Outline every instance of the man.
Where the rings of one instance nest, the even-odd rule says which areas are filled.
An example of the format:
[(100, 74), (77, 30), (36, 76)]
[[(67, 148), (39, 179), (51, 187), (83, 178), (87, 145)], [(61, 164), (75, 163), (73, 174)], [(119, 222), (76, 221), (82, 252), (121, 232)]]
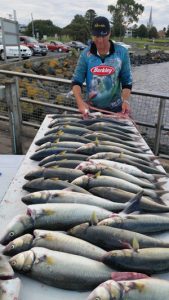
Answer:
[[(129, 51), (122, 46), (112, 42), (110, 39), (110, 25), (107, 18), (101, 16), (94, 19), (92, 27), (92, 40), (91, 45), (84, 49), (80, 56), (72, 79), (73, 91), (79, 110), (85, 117), (89, 111), (89, 104), (95, 107), (114, 112), (120, 112), (127, 113), (129, 110), (129, 101), (132, 85), (132, 79), (130, 61), (128, 52)], [(87, 91), (87, 100), (83, 99), (81, 91), (83, 83), (86, 79)]]

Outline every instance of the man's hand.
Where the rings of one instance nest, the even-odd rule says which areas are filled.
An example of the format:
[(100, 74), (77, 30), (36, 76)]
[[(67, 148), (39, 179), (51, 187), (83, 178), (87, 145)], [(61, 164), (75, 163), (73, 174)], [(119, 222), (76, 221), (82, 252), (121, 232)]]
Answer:
[(89, 108), (87, 104), (87, 103), (84, 102), (79, 105), (79, 110), (82, 115), (84, 119), (87, 119), (89, 114)]
[(125, 114), (129, 114), (130, 112), (130, 108), (129, 101), (125, 100), (123, 100), (122, 105), (122, 113)]

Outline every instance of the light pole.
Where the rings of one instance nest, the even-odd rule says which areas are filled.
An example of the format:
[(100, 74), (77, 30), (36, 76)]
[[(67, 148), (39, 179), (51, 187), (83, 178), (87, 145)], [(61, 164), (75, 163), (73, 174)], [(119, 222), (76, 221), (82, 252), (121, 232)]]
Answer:
[(33, 14), (31, 13), (32, 27), (32, 36), (35, 37), (34, 23), (33, 20)]

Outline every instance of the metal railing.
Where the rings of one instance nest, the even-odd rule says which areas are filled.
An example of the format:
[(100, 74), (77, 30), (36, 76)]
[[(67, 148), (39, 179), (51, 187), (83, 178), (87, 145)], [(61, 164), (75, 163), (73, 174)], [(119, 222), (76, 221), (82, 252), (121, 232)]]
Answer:
[[(9, 79), (5, 79), (3, 85), (5, 85), (5, 97), (0, 99), (0, 120), (8, 120), (10, 116), (11, 133), (13, 142), (13, 153), (22, 153), (22, 146), (20, 143), (20, 123), (21, 123), (27, 126), (32, 126), (38, 129), (46, 114), (51, 113), (55, 113), (67, 111), (73, 112), (77, 112), (77, 109), (74, 97), (70, 95), (71, 81), (66, 79), (16, 72), (4, 70), (0, 70), (0, 74), (6, 75)], [(137, 125), (139, 131), (143, 136), (155, 154), (161, 154), (168, 155), (169, 139), (168, 131), (169, 133), (169, 95), (165, 94), (145, 91), (137, 91), (133, 90), (131, 97), (131, 105), (132, 117)]]

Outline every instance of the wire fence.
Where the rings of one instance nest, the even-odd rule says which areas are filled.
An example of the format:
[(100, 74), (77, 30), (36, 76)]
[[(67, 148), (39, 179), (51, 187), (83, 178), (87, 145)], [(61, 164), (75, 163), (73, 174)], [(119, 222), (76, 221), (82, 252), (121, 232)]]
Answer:
[[(18, 93), (22, 116), (23, 123), (37, 127), (41, 124), (46, 114), (62, 113), (68, 110), (73, 112), (77, 109), (75, 100), (71, 92), (71, 81), (62, 79), (22, 73), (9, 71), (0, 71), (0, 73), (6, 74), (12, 78), (17, 78), (18, 86)], [(138, 126), (138, 130), (143, 136), (152, 150), (157, 153), (168, 155), (169, 151), (169, 95), (159, 94), (159, 95), (143, 91), (133, 91), (131, 97), (131, 105), (132, 117)], [(0, 93), (0, 118), (8, 119), (8, 106), (5, 100), (5, 96)], [(84, 88), (84, 98), (85, 96), (85, 86)]]

